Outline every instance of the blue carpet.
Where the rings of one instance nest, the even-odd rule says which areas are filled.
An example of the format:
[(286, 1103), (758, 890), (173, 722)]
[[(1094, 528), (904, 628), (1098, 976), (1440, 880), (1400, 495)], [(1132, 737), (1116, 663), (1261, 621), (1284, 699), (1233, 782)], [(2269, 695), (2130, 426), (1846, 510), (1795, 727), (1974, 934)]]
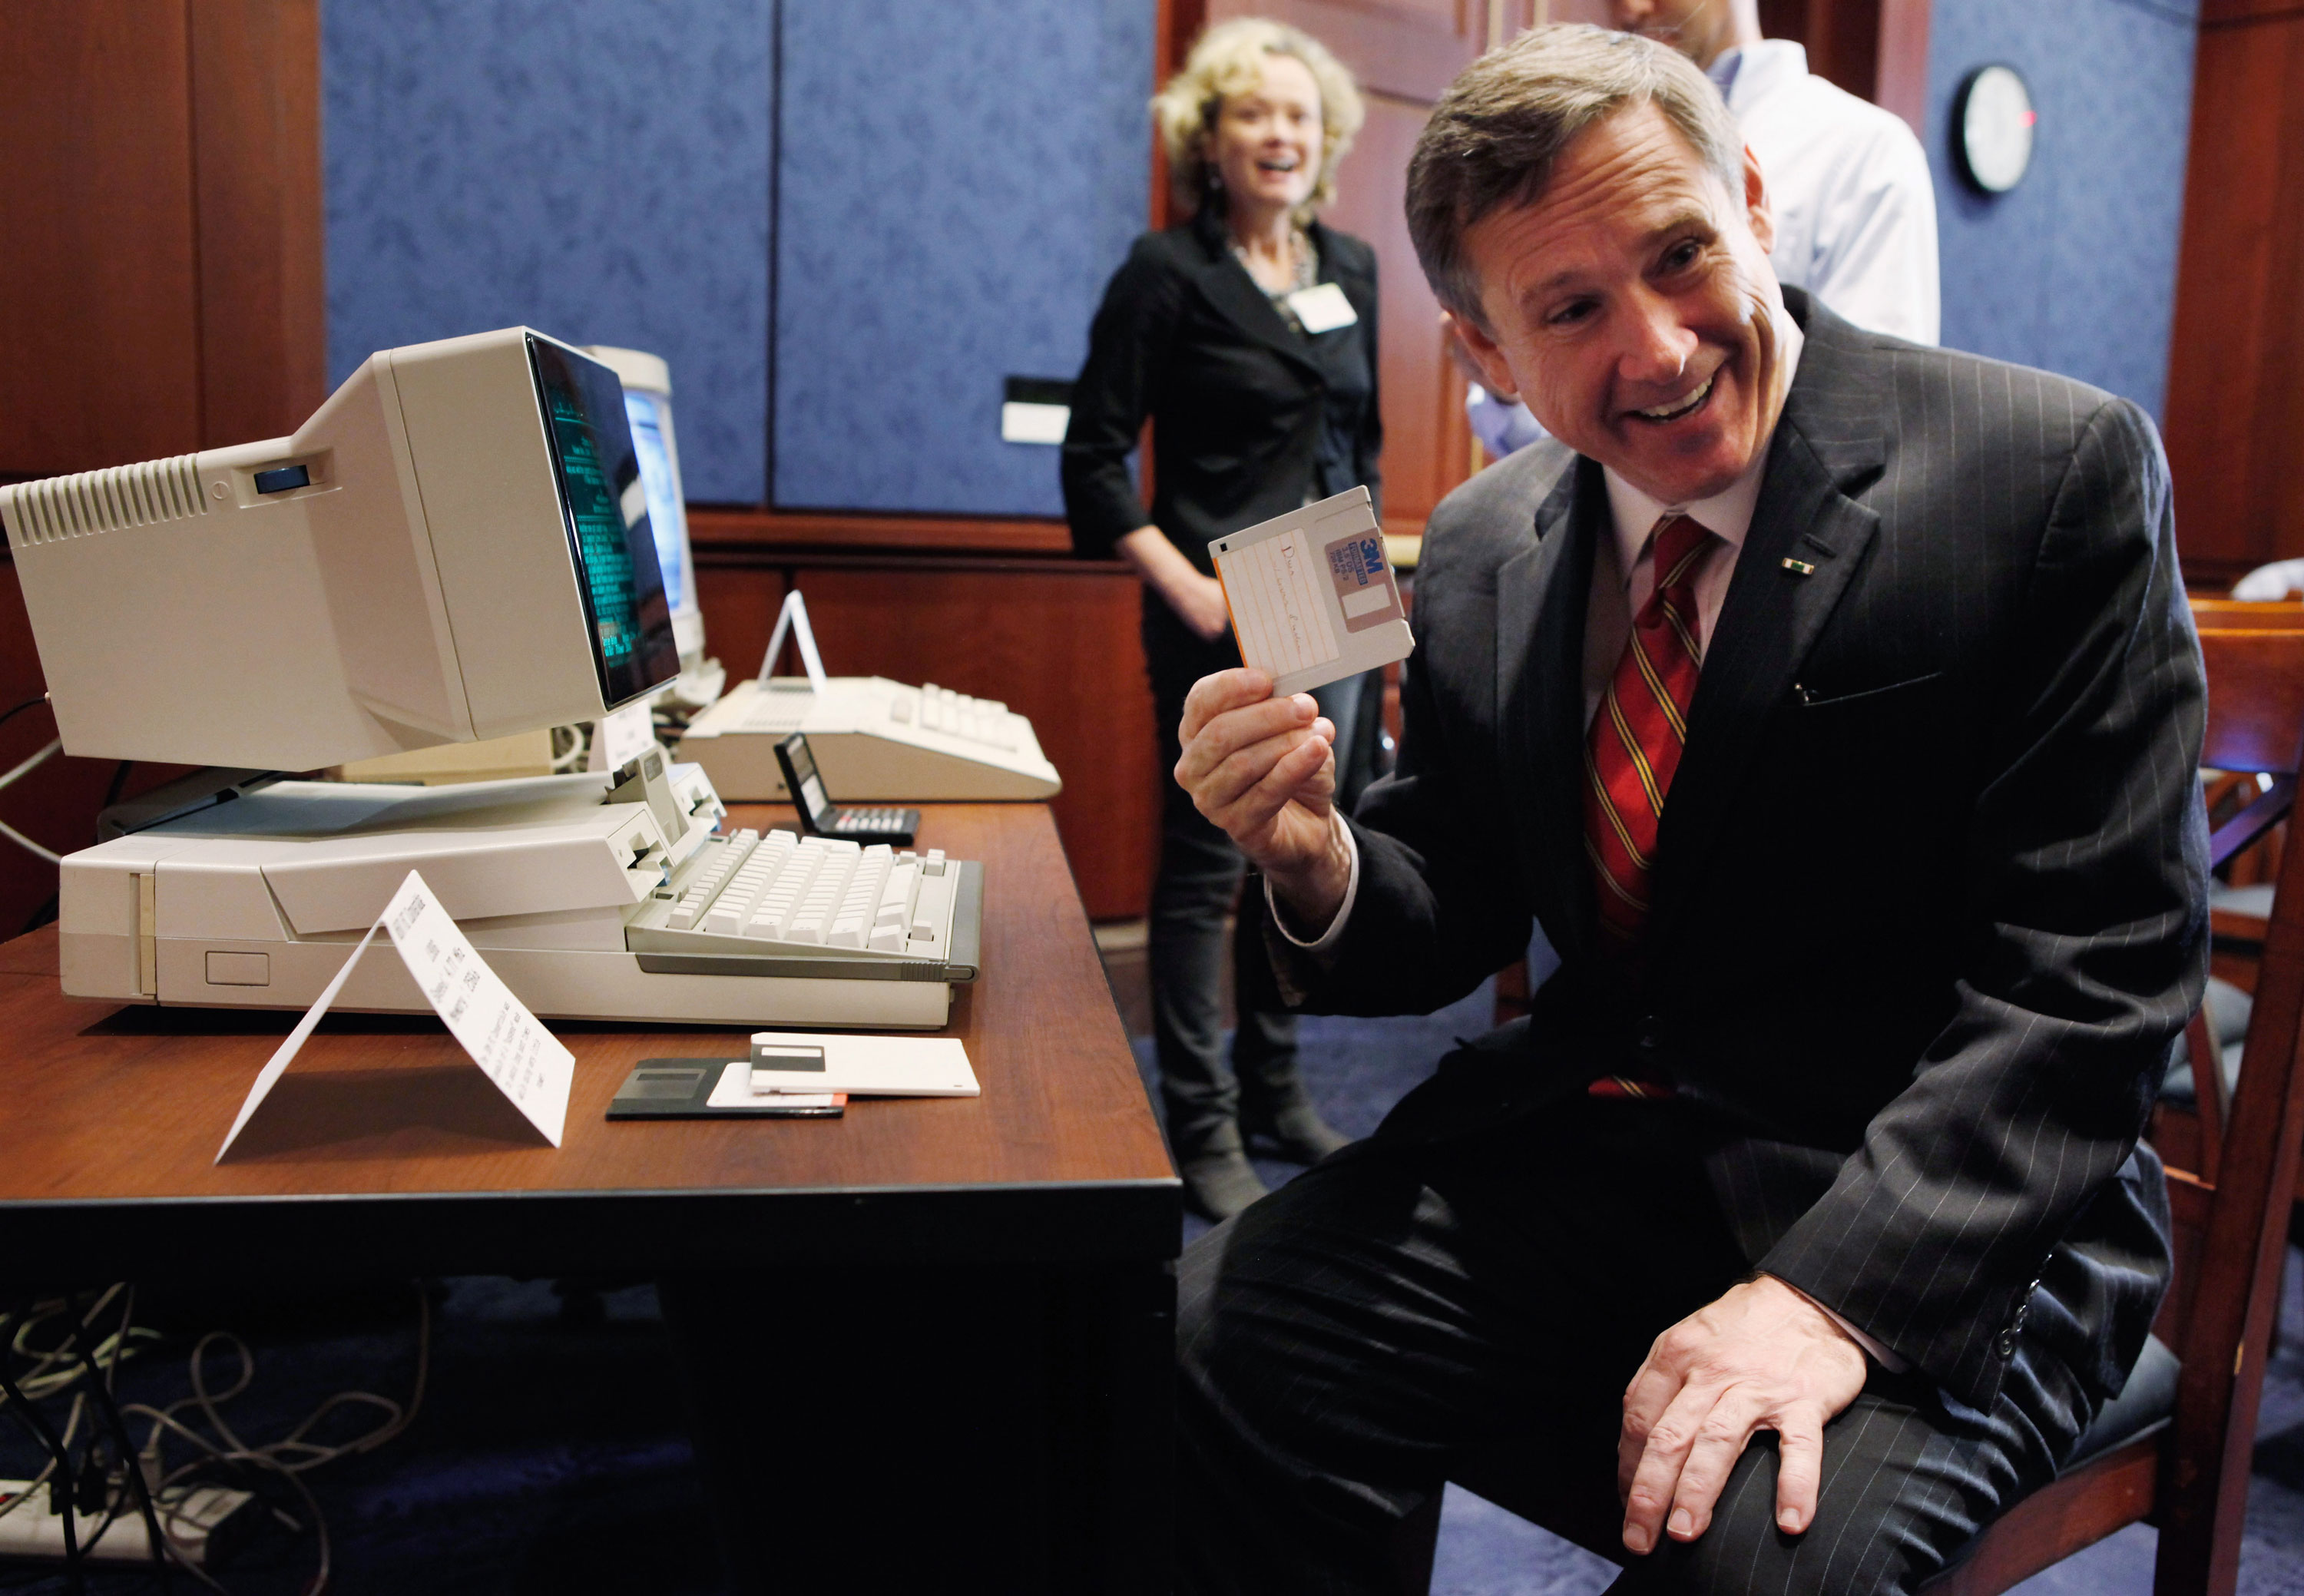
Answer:
[[(1474, 1038), (1492, 1028), (1495, 1005), (1492, 983), (1487, 983), (1461, 1001), (1425, 1016), (1373, 1019), (1308, 1016), (1299, 1022), (1300, 1069), (1308, 1089), (1327, 1120), (1341, 1133), (1356, 1139), (1372, 1133), (1392, 1106), (1432, 1071), (1439, 1057), (1461, 1040)], [(1161, 1111), (1152, 1041), (1148, 1037), (1131, 1039), (1139, 1070), (1157, 1115)], [(1283, 1184), (1302, 1167), (1258, 1155), (1251, 1160), (1268, 1187)], [(1188, 1214), (1183, 1235), (1187, 1245), (1211, 1227), (1207, 1222)], [(1231, 1033), (1226, 1031), (1224, 1045), (1228, 1054)]]

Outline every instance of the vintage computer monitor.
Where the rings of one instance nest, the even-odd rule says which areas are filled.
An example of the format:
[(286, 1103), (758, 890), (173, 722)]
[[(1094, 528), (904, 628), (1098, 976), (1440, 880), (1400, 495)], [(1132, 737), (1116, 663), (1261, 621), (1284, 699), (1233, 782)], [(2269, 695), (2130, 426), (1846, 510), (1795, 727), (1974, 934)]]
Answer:
[[(616, 371), (581, 351), (523, 327), (377, 353), (292, 437), (0, 488), (0, 506), (66, 751), (75, 754), (278, 772), (304, 770), (589, 719), (659, 692), (679, 674), (674, 615), (651, 516), (646, 429), (637, 442)], [(258, 780), (157, 813), (61, 863), (58, 964), (67, 994), (130, 1002), (302, 1008), (313, 1001), (411, 869), (520, 998), (539, 1014), (616, 1020), (931, 1028), (946, 1023), (953, 984), (973, 979), (982, 874), (976, 865), (773, 832), (718, 832), (724, 810), (707, 774), (649, 744), (617, 770), (424, 787), (395, 782)], [(368, 958), (350, 972), (337, 1002), (352, 1008), (425, 1012), (428, 1001), (396, 960)]]
[(589, 345), (586, 352), (614, 371), (623, 385), (626, 411), (645, 491), (682, 670), (673, 696), (699, 706), (715, 700), (724, 685), (724, 673), (705, 655), (706, 637), (689, 534), (673, 412), (672, 385), (667, 361), (650, 352), (606, 345)]
[(293, 436), (0, 488), (0, 505), (65, 750), (74, 755), (298, 771), (596, 717), (673, 679), (679, 658), (640, 462), (616, 373), (577, 349), (524, 327), (385, 351), (369, 358)]
[(775, 750), (785, 736), (802, 726), (817, 738), (826, 764), (857, 796), (887, 799), (1037, 799), (1053, 796), (1062, 785), (1038, 747), (1029, 721), (998, 703), (868, 678), (841, 678), (786, 684), (809, 692), (767, 695), (767, 682), (743, 683), (724, 699), (727, 676), (718, 661), (707, 658), (673, 426), (670, 372), (663, 358), (644, 352), (593, 344), (587, 352), (615, 370), (622, 381), (680, 654), (681, 674), (666, 692), (674, 702), (703, 712), (690, 721), (680, 751), (707, 769), (716, 788), (731, 799), (786, 799)]

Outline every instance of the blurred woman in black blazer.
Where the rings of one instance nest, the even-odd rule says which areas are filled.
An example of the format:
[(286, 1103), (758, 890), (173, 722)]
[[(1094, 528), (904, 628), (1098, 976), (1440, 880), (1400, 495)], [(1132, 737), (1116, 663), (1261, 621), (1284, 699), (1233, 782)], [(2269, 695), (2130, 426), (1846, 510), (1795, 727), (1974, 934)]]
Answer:
[[(1183, 699), (1197, 678), (1240, 664), (1207, 541), (1360, 483), (1379, 494), (1376, 259), (1368, 245), (1314, 219), (1364, 114), (1351, 76), (1319, 43), (1292, 27), (1243, 18), (1210, 29), (1154, 104), (1184, 224), (1140, 237), (1109, 285), (1091, 328), (1089, 352), (1073, 392), (1062, 476), (1074, 548), (1082, 556), (1126, 558), (1144, 578), (1142, 634), (1157, 710), (1165, 792), (1162, 858), (1152, 904), (1150, 960), (1156, 1044), (1171, 1143), (1192, 1204), (1221, 1219), (1264, 1193), (1244, 1155), (1242, 1130), (1273, 1137), (1284, 1155), (1309, 1163), (1343, 1144), (1307, 1099), (1296, 1072), (1294, 1018), (1279, 1010), (1260, 947), (1241, 949), (1233, 1073), (1219, 1056), (1224, 930), (1244, 868), (1237, 852), (1172, 780)], [(1354, 746), (1357, 682), (1320, 695), (1340, 750)], [(1154, 500), (1148, 514), (1127, 467), (1148, 415), (1154, 421)]]

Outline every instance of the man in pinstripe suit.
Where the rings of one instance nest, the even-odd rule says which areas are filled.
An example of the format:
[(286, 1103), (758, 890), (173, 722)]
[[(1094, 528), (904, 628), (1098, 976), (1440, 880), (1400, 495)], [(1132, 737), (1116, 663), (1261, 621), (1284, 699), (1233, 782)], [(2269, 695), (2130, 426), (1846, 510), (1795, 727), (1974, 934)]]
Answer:
[(1436, 512), (1425, 548), (1401, 768), (1345, 821), (1329, 805), (1331, 760), (1315, 707), (1244, 671), (1205, 679), (1187, 704), (1178, 777), (1264, 872), (1275, 971), (1290, 999), (1336, 1013), (1427, 1012), (1515, 956), (1536, 918), (1563, 960), (1526, 1019), (1460, 1049), (1381, 1129), (1206, 1238), (1186, 1255), (1180, 1297), (1182, 1558), (1190, 1589), (1386, 1590), (1396, 1526), (1469, 1462), (1538, 1481), (1558, 1514), (1621, 1539), (1626, 1591), (1912, 1591), (2012, 1499), (2045, 1482), (2137, 1360), (2170, 1269), (2159, 1164), (2138, 1139), (2172, 1041), (2203, 985), (2205, 829), (2194, 785), (2205, 692), (2176, 566), (2166, 470), (2150, 421), (2131, 405), (2064, 379), (1859, 331), (1770, 276), (1766, 182), (1695, 69), (1644, 39), (1565, 28), (1538, 30), (1469, 68), (1434, 113), (1410, 169), (1409, 212), (1423, 265), (1497, 392), (1522, 394), (1554, 439), (1485, 471)]

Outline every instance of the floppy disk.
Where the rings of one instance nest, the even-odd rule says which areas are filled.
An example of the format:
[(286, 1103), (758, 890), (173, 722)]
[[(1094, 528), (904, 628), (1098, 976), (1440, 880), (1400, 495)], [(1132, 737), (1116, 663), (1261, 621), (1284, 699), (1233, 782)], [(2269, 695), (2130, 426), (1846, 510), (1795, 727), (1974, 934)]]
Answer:
[(1273, 675), (1275, 696), (1307, 691), (1408, 657), (1413, 650), (1412, 635), (1367, 488), (1359, 487), (1210, 542), (1209, 549), (1223, 586), (1243, 661)]

